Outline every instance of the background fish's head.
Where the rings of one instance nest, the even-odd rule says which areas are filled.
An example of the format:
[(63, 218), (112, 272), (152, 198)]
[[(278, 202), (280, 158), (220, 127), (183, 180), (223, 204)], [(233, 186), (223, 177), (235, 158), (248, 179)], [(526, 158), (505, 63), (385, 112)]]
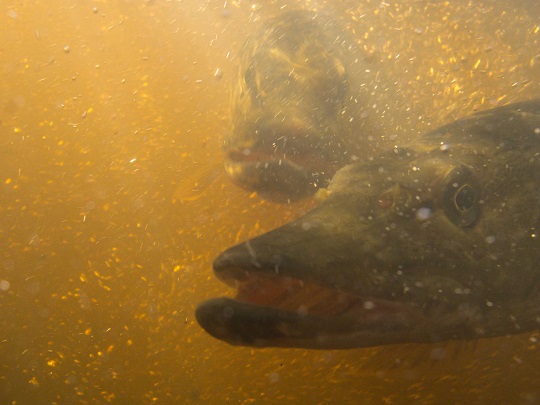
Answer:
[(349, 70), (354, 60), (358, 60), (356, 47), (345, 41), (343, 32), (332, 22), (307, 11), (288, 13), (271, 22), (246, 42), (239, 57), (237, 73), (232, 88), (232, 133), (225, 142), (226, 170), (231, 180), (246, 189), (256, 191), (267, 199), (281, 202), (293, 200), (311, 195), (320, 187), (326, 187), (336, 170), (351, 161), (356, 130), (363, 120), (361, 112), (362, 100), (358, 93), (358, 86), (351, 84)]

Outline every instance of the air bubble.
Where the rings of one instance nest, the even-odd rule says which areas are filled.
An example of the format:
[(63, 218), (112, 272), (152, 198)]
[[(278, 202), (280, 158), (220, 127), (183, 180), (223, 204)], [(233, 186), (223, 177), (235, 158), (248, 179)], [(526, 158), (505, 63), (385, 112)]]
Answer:
[(432, 211), (431, 209), (426, 207), (422, 207), (416, 211), (416, 218), (421, 221), (426, 220), (432, 215)]
[(370, 301), (365, 301), (363, 304), (364, 309), (369, 310), (371, 310), (375, 308), (375, 306), (374, 302)]
[(0, 280), (0, 289), (1, 291), (5, 291), (9, 290), (10, 287), (10, 283), (6, 280)]
[(268, 378), (270, 383), (274, 383), (278, 382), (281, 378), (279, 373), (273, 372), (268, 375)]

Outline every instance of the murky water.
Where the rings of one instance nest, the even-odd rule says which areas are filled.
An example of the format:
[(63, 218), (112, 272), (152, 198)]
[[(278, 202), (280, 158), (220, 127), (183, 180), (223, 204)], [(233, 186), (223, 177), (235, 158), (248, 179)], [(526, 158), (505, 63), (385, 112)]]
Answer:
[(288, 206), (267, 203), (229, 183), (219, 171), (222, 159), (220, 146), (229, 124), (229, 83), (234, 59), (247, 34), (285, 7), (319, 8), (342, 22), (389, 75), (415, 108), (418, 133), (482, 109), (537, 97), (540, 89), (540, 8), (536, 1), (349, 1), (338, 2), (280, 1), (77, 1), (54, 0), (30, 2), (5, 1), (0, 8), (0, 247), (0, 403), (256, 403), (263, 402), (316, 403), (540, 403), (538, 334), (435, 345), (406, 345), (344, 351), (264, 350), (231, 347), (204, 334), (192, 315), (197, 302), (229, 291), (212, 276), (211, 261), (220, 251), (236, 242), (266, 231), (304, 213), (314, 202), (307, 201)]

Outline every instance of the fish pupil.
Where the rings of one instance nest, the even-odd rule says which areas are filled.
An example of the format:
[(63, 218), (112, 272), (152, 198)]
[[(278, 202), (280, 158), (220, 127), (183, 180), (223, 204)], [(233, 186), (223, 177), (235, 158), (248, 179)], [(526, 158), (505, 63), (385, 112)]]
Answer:
[(475, 200), (476, 194), (473, 188), (470, 185), (466, 184), (461, 186), (454, 196), (454, 203), (456, 207), (459, 211), (466, 211), (472, 208), (474, 204)]

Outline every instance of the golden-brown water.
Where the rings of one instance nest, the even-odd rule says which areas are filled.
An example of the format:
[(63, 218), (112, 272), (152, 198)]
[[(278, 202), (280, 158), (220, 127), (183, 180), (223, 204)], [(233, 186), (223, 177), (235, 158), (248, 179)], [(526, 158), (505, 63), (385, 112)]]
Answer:
[(314, 203), (309, 201), (285, 207), (267, 203), (229, 183), (218, 171), (222, 160), (220, 145), (228, 129), (229, 87), (234, 59), (247, 34), (284, 7), (308, 7), (322, 10), (341, 20), (415, 105), (421, 132), (481, 109), (540, 96), (540, 7), (536, 0), (432, 1), (334, 1), (330, 2), (288, 1), (80, 1), (52, 0), (28, 2), (4, 1), (0, 10), (0, 403), (34, 404), (63, 403), (324, 403), (540, 403), (539, 334), (434, 345), (405, 345), (344, 351), (266, 350), (231, 347), (206, 335), (195, 322), (193, 312), (198, 302), (229, 291), (212, 276), (211, 262), (218, 253), (230, 245), (273, 228), (305, 212)]

